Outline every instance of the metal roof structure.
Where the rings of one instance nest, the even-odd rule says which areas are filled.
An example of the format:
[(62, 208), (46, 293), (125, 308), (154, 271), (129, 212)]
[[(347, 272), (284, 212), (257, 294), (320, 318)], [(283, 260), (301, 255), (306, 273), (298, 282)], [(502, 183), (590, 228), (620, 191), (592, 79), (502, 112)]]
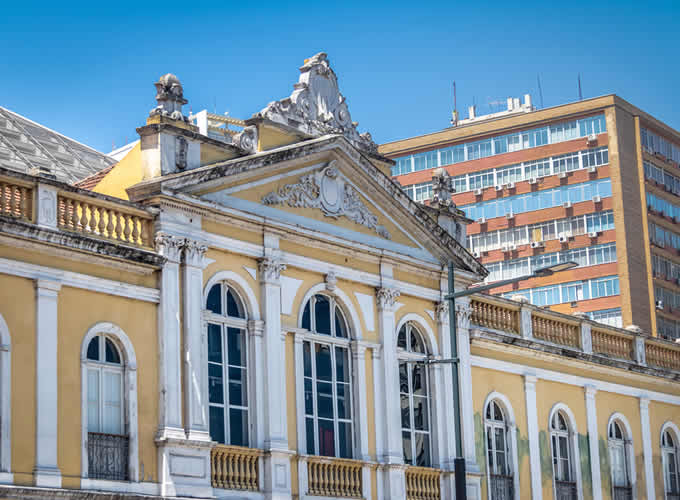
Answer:
[(99, 171), (116, 163), (115, 159), (30, 120), (5, 108), (0, 107), (0, 166), (20, 172), (54, 176), (57, 180), (68, 183), (74, 183), (94, 174)]

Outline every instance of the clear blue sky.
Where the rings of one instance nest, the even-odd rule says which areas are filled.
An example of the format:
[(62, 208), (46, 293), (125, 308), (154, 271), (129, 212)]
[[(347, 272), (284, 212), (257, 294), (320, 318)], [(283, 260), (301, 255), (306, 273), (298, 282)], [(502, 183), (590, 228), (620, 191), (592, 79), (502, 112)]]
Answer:
[(0, 16), (0, 104), (105, 152), (137, 137), (134, 129), (143, 124), (149, 110), (155, 105), (153, 83), (165, 72), (178, 74), (194, 112), (204, 108), (246, 119), (272, 101), (289, 95), (303, 59), (321, 51), (327, 52), (353, 116), (361, 131), (370, 131), (378, 143), (446, 128), (452, 106), (451, 81), (457, 81), (459, 110), (465, 110), (475, 100), (480, 112), (489, 112), (489, 102), (530, 93), (538, 106), (537, 74), (541, 81), (545, 108), (578, 99), (577, 76), (580, 72), (584, 98), (615, 92), (675, 128), (680, 130), (680, 64), (680, 1), (492, 2), (473, 1), (417, 2), (300, 2), (285, 3), (264, 1), (181, 2), (4, 2)]

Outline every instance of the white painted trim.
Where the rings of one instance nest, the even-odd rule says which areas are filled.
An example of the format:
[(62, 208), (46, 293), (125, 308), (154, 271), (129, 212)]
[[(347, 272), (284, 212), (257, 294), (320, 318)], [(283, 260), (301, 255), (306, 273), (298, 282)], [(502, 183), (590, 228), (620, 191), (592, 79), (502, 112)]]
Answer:
[(567, 384), (580, 387), (591, 386), (602, 392), (609, 392), (634, 397), (645, 397), (650, 400), (680, 406), (680, 397), (669, 394), (648, 390), (628, 385), (623, 385), (575, 375), (544, 369), (536, 368), (500, 360), (473, 355), (471, 356), (472, 366), (518, 375), (524, 375), (529, 371), (539, 379)]
[[(484, 435), (485, 449), (488, 441), (486, 437), (486, 414), (488, 406), (492, 401), (500, 402), (508, 420), (507, 424), (510, 441), (510, 454), (511, 466), (513, 474), (513, 499), (520, 500), (519, 464), (518, 459), (517, 436), (517, 428), (516, 421), (513, 409), (509, 399), (503, 394), (493, 391), (487, 395), (484, 403), (482, 417), (482, 422)], [(488, 491), (490, 491), (490, 479), (489, 466), (487, 462), (486, 474)], [(488, 457), (488, 450), (486, 450), (485, 457)]]
[(11, 338), (8, 326), (0, 313), (0, 343), (3, 347), (0, 351), (0, 471), (7, 473), (11, 473), (11, 353)]
[(597, 390), (591, 386), (585, 386), (586, 415), (590, 457), (591, 477), (593, 500), (602, 500), (602, 483), (600, 463), (599, 444), (599, 438), (597, 416), (597, 411), (596, 396)]
[[(660, 452), (662, 455), (662, 459), (661, 463), (663, 480), (661, 485), (663, 488), (664, 494), (664, 498), (667, 498), (667, 491), (668, 487), (666, 483), (666, 475), (667, 461), (666, 456), (663, 452), (662, 444), (663, 440), (663, 435), (669, 428), (674, 435), (674, 439), (676, 454), (676, 462), (678, 459), (677, 454), (680, 450), (680, 430), (676, 424), (670, 421), (666, 421), (662, 426), (659, 435), (659, 442)], [(647, 465), (645, 461), (645, 466)]]
[(97, 479), (81, 478), (80, 489), (85, 490), (103, 491), (129, 494), (160, 495), (160, 486), (158, 483), (146, 482), (135, 482), (101, 480)]
[[(539, 430), (537, 417), (536, 384), (537, 380), (536, 376), (529, 374), (524, 374), (525, 395), (527, 418), (527, 431), (529, 443), (530, 474), (531, 484), (531, 496), (532, 500), (542, 500), (542, 479), (540, 459)], [(473, 365), (474, 367), (474, 357), (472, 357)]]
[(680, 447), (680, 429), (674, 422), (670, 421), (666, 421), (662, 426), (659, 435), (659, 443), (662, 443), (662, 438), (664, 433), (667, 429), (671, 429), (675, 435), (675, 442), (679, 444), (675, 447)]
[(224, 281), (228, 282), (230, 286), (234, 287), (242, 299), (247, 309), (247, 318), (255, 320), (261, 320), (260, 308), (254, 291), (248, 282), (239, 274), (232, 271), (223, 270), (215, 273), (208, 279), (204, 287), (203, 294), (203, 309), (205, 309), (208, 294), (213, 285), (219, 282)]
[(332, 292), (327, 290), (326, 283), (322, 282), (312, 286), (307, 291), (303, 297), (298, 312), (296, 325), (302, 325), (302, 317), (306, 304), (312, 296), (319, 293), (333, 296), (337, 299), (341, 307), (347, 314), (351, 322), (350, 329), (350, 338), (356, 340), (361, 340), (363, 336), (360, 319), (348, 295), (338, 286)]
[[(139, 466), (138, 461), (139, 449), (137, 411), (138, 405), (137, 382), (137, 362), (135, 352), (131, 341), (122, 329), (113, 323), (105, 322), (99, 322), (88, 329), (82, 341), (80, 357), (81, 363), (81, 475), (83, 479), (88, 479), (88, 448), (87, 381), (87, 349), (90, 341), (96, 336), (105, 335), (111, 338), (118, 346), (122, 352), (124, 359), (124, 411), (129, 441), (129, 475), (130, 481), (135, 483), (139, 481)], [(102, 483), (117, 483), (115, 482), (103, 481)]]
[(644, 397), (640, 397), (639, 402), (641, 425), (643, 456), (645, 471), (645, 481), (647, 498), (652, 499), (656, 498), (655, 493), (654, 468), (653, 461), (653, 452), (651, 440), (651, 434), (649, 412), (649, 406), (650, 398)]
[[(272, 176), (265, 177), (261, 179), (241, 184), (228, 188), (223, 189), (218, 191), (226, 194), (230, 194), (247, 190), (251, 188), (270, 183), (272, 183), (281, 179), (303, 174), (322, 167), (329, 162), (324, 161), (305, 167), (293, 170), (290, 170), (283, 173)], [(201, 184), (199, 188), (204, 188), (206, 184)]]
[(406, 313), (399, 321), (395, 330), (395, 338), (397, 337), (400, 330), (403, 325), (409, 322), (414, 322), (420, 327), (419, 331), (424, 334), (424, 339), (427, 343), (426, 347), (428, 352), (431, 356), (439, 356), (440, 351), (438, 345), (435, 335), (431, 327), (425, 319), (420, 315), (416, 313)]
[(111, 280), (74, 272), (29, 263), (10, 259), (0, 258), (0, 273), (32, 279), (49, 279), (60, 281), (62, 285), (82, 289), (149, 302), (158, 303), (160, 299), (160, 293), (158, 289), (150, 288)]
[[(551, 424), (552, 420), (555, 414), (560, 411), (566, 414), (569, 427), (571, 452), (572, 461), (571, 466), (572, 467), (576, 482), (577, 496), (578, 500), (583, 500), (583, 492), (582, 477), (580, 455), (580, 450), (578, 438), (578, 430), (575, 417), (571, 409), (564, 403), (559, 402), (554, 404), (550, 411), (547, 426), (550, 436)], [(553, 482), (553, 490), (555, 493), (555, 479), (553, 470), (552, 478)], [(553, 453), (552, 446), (552, 439), (549, 439), (549, 444), (551, 447), (551, 458)]]
[[(617, 421), (623, 424), (626, 436), (624, 437), (628, 477), (632, 492), (632, 500), (636, 500), (637, 496), (637, 478), (635, 464), (635, 455), (632, 435), (632, 429), (626, 417), (621, 412), (615, 412), (610, 417), (607, 424), (607, 441), (609, 445), (609, 429), (613, 421)], [(651, 480), (654, 480), (653, 475)], [(611, 459), (610, 461), (610, 468), (611, 466)], [(612, 492), (612, 499), (613, 497), (613, 490)]]

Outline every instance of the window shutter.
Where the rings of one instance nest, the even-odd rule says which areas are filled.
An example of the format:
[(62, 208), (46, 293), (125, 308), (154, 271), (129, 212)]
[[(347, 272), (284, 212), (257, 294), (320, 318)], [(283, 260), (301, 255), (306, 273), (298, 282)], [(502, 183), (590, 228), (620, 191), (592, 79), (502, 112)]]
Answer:
[(122, 399), (122, 373), (110, 371), (103, 371), (103, 427), (103, 432), (111, 434), (123, 434), (121, 399)]
[(100, 432), (100, 428), (99, 423), (100, 419), (99, 412), (99, 402), (100, 398), (99, 389), (99, 371), (88, 367), (87, 374), (87, 405), (88, 427), (88, 432)]

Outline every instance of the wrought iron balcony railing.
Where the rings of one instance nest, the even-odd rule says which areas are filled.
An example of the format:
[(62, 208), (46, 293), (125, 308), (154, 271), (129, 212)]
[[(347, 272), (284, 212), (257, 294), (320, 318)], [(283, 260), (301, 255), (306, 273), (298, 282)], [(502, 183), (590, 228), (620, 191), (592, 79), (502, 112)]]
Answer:
[(129, 447), (129, 439), (127, 436), (90, 432), (88, 435), (88, 477), (92, 479), (99, 479), (125, 481), (129, 480), (128, 473)]

